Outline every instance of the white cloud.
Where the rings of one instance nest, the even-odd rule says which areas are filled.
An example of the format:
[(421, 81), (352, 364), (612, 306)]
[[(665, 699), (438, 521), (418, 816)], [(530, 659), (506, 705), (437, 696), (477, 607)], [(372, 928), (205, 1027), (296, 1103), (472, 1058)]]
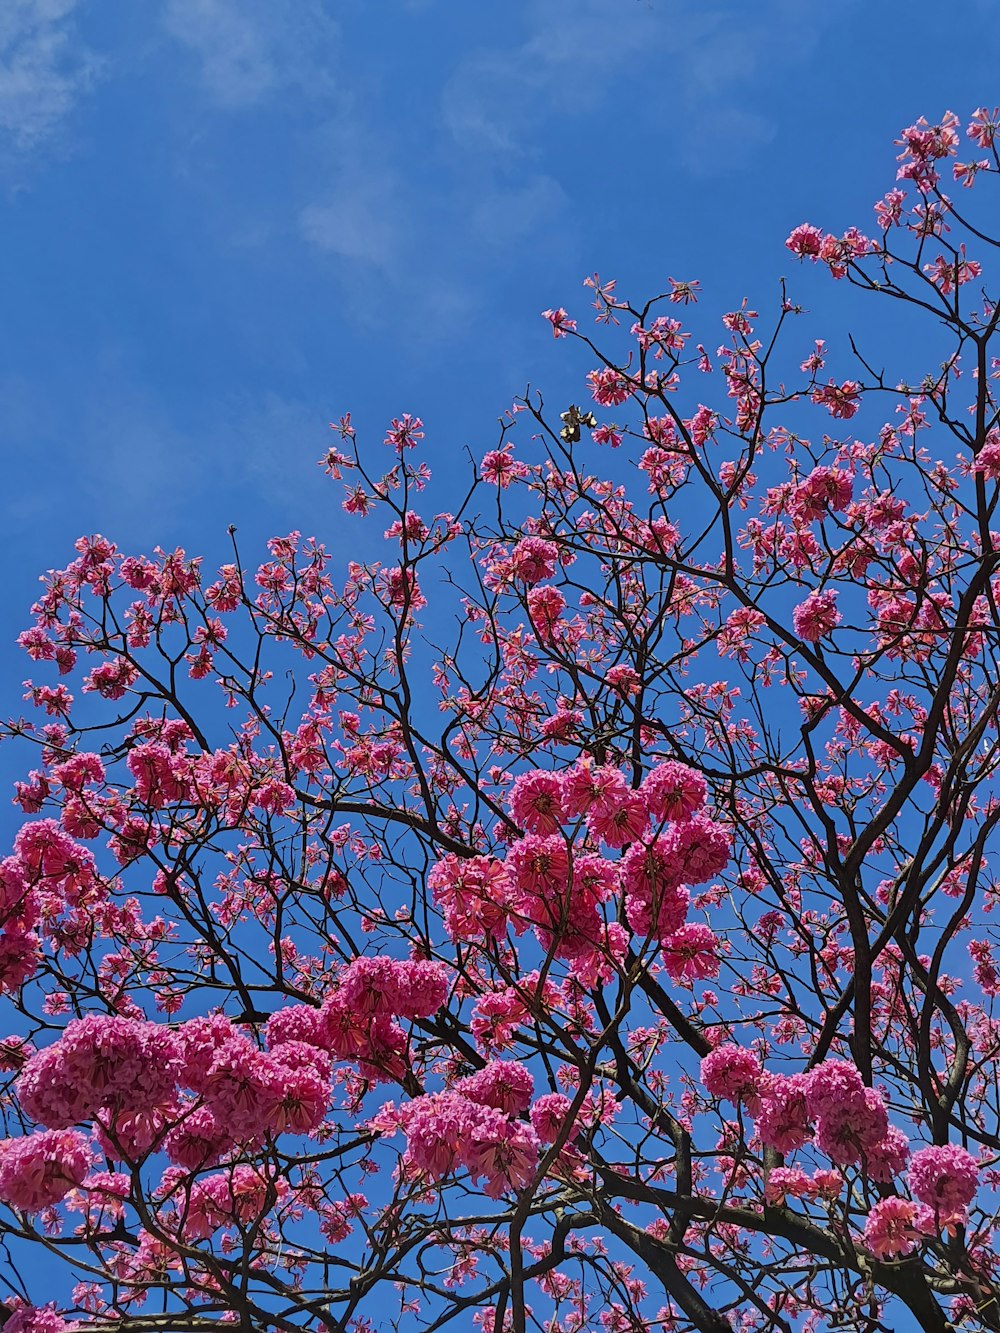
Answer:
[(334, 86), (332, 62), (339, 30), (319, 0), (166, 0), (163, 18), (168, 34), (192, 52), (199, 62), (202, 81), (211, 98), (227, 109), (239, 109), (255, 104), (277, 91), (293, 87), (309, 95), (330, 93)]
[(381, 267), (388, 263), (396, 251), (397, 235), (394, 219), (392, 181), (387, 175), (365, 173), (348, 167), (335, 172), (333, 181), (321, 202), (312, 203), (303, 208), (299, 218), (301, 233), (306, 241), (320, 250), (350, 260), (359, 260)]
[[(660, 131), (665, 148), (678, 144), (677, 129), (694, 149), (687, 164), (704, 171), (703, 154), (733, 139), (744, 151), (768, 142), (776, 128), (761, 109), (763, 88), (807, 58), (821, 39), (823, 23), (798, 0), (772, 0), (737, 10), (722, 0), (526, 0), (522, 30), (495, 47), (468, 53), (443, 91), (441, 112), (444, 125), (460, 148), (508, 168), (519, 159), (535, 157), (552, 139), (554, 125), (568, 126), (605, 105), (638, 132)], [(853, 9), (858, 0), (842, 0)]]
[(478, 198), (473, 209), (472, 218), (475, 229), (489, 243), (500, 246), (519, 242), (537, 228), (553, 221), (568, 203), (568, 196), (560, 184), (550, 176), (541, 175), (509, 188), (495, 187), (485, 190)]
[(9, 152), (23, 154), (59, 131), (82, 94), (89, 89), (100, 69), (101, 61), (78, 42), (74, 22), (75, 0), (2, 0), (0, 7), (0, 140)]

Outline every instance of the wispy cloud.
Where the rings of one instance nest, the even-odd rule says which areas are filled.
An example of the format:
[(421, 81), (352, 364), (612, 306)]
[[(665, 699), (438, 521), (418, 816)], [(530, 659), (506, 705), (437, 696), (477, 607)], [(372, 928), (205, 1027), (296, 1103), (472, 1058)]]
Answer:
[(384, 268), (395, 256), (399, 239), (397, 225), (398, 211), (394, 204), (398, 196), (398, 186), (391, 170), (365, 166), (348, 158), (335, 166), (327, 177), (322, 198), (305, 206), (300, 213), (299, 224), (303, 238), (320, 251), (349, 260), (357, 260)]
[(198, 59), (202, 84), (213, 100), (226, 109), (243, 109), (292, 86), (309, 95), (328, 93), (335, 87), (333, 59), (340, 31), (319, 0), (166, 0), (163, 19), (167, 32)]
[(20, 156), (35, 149), (42, 142), (60, 133), (80, 97), (92, 86), (103, 62), (79, 41), (75, 23), (76, 0), (4, 0), (0, 8), (0, 143), (7, 156)]
[[(779, 0), (738, 10), (717, 0), (531, 0), (525, 5), (522, 30), (505, 43), (469, 54), (458, 67), (442, 94), (442, 120), (459, 147), (509, 169), (520, 159), (535, 157), (539, 139), (550, 143), (554, 124), (574, 122), (605, 105), (628, 115), (635, 133), (653, 130), (668, 153), (677, 141), (670, 130), (683, 127), (683, 164), (698, 173), (723, 160), (709, 152), (731, 142), (745, 154), (772, 138), (775, 126), (762, 108), (769, 76), (808, 57), (821, 38), (822, 22), (795, 0)], [(740, 160), (739, 152), (727, 159), (730, 165)]]

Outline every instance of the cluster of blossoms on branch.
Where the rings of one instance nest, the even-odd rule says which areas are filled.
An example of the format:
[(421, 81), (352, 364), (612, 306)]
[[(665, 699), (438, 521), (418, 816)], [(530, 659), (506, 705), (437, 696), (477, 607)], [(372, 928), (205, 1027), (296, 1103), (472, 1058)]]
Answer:
[[(926, 347), (901, 325), (888, 358), (857, 337), (847, 364), (784, 285), (771, 320), (744, 301), (716, 330), (697, 319), (698, 282), (671, 279), (657, 298), (635, 306), (597, 274), (587, 279), (601, 344), (563, 307), (542, 312), (558, 344), (583, 349), (583, 401), (553, 415), (537, 393), (518, 399), (461, 475), (431, 476), (435, 432), (410, 413), (392, 419), (379, 453), (345, 414), (322, 461), (348, 523), (375, 525), (368, 557), (337, 565), (324, 543), (291, 531), (248, 565), (235, 538), (214, 566), (181, 550), (129, 555), (104, 536), (81, 537), (67, 567), (50, 571), (20, 643), (37, 674), (2, 734), (37, 756), (13, 791), (20, 825), (0, 863), (0, 1098), (0, 1196), (14, 1275), (2, 1300), (10, 1333), (202, 1330), (215, 1321), (282, 1333), (475, 1326), (485, 1333), (806, 1333), (893, 1328), (1000, 1330), (1000, 975), (994, 842), (1000, 819), (1000, 401), (1000, 306), (987, 289), (985, 231), (964, 217), (966, 191), (991, 185), (1000, 113), (977, 109), (962, 132), (953, 115), (902, 132), (897, 176), (866, 231), (794, 227), (787, 251), (856, 291), (929, 323)], [(33, 1281), (32, 1255), (65, 1267), (64, 1283)]]

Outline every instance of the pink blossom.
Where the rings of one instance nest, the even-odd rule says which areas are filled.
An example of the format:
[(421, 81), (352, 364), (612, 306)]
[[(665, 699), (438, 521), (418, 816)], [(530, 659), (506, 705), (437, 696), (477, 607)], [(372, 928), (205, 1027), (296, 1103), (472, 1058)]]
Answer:
[(473, 1181), (485, 1177), (484, 1193), (490, 1198), (499, 1198), (502, 1193), (525, 1188), (531, 1181), (538, 1166), (539, 1148), (538, 1139), (532, 1125), (516, 1120), (499, 1121), (484, 1118), (475, 1120), (470, 1128), (470, 1139), (463, 1148), (463, 1163), (467, 1168)]
[(867, 1149), (864, 1160), (867, 1176), (880, 1183), (889, 1183), (905, 1169), (910, 1154), (909, 1143), (902, 1131), (890, 1125), (884, 1138)]
[(855, 381), (846, 381), (839, 385), (832, 381), (825, 385), (818, 385), (810, 394), (811, 402), (827, 407), (833, 417), (837, 419), (851, 419), (860, 408), (860, 384)]
[(536, 633), (541, 641), (548, 642), (554, 637), (555, 629), (566, 606), (566, 599), (557, 587), (550, 585), (543, 585), (531, 588), (527, 595), (528, 611)]
[(506, 869), (502, 862), (490, 857), (461, 858), (450, 852), (430, 870), (428, 882), (435, 902), (444, 912), (446, 930), (453, 940), (470, 941), (501, 937), (504, 933), (510, 901), (510, 886)]
[(733, 1044), (725, 1044), (715, 1048), (702, 1059), (700, 1070), (701, 1080), (710, 1096), (735, 1103), (755, 1100), (761, 1088), (763, 1071), (760, 1060), (754, 1052)]
[(765, 1199), (769, 1204), (781, 1206), (788, 1196), (795, 1198), (809, 1197), (816, 1193), (815, 1182), (805, 1171), (796, 1167), (775, 1167), (768, 1173), (765, 1188)]
[(889, 1128), (887, 1114), (882, 1097), (875, 1089), (865, 1088), (860, 1099), (850, 1099), (833, 1107), (819, 1118), (816, 1128), (816, 1146), (839, 1166), (852, 1165), (862, 1160), (869, 1150), (885, 1141)]
[(762, 1091), (761, 1107), (756, 1119), (756, 1128), (762, 1143), (784, 1154), (791, 1152), (804, 1145), (812, 1136), (812, 1127), (806, 1101), (809, 1080), (807, 1075), (795, 1074), (790, 1076), (770, 1075)]
[(551, 576), (554, 572), (558, 555), (558, 548), (555, 543), (536, 536), (530, 536), (523, 539), (516, 544), (511, 555), (511, 570), (515, 578), (534, 585)]
[(981, 475), (988, 480), (995, 481), (1000, 480), (1000, 439), (988, 439), (979, 451), (972, 465), (972, 471)]
[(731, 853), (731, 837), (726, 827), (698, 811), (686, 820), (669, 825), (660, 837), (659, 841), (678, 881), (695, 885), (707, 882), (727, 866)]
[(563, 776), (563, 800), (565, 813), (569, 818), (585, 815), (596, 805), (613, 810), (622, 794), (628, 790), (628, 785), (622, 773), (612, 766), (597, 766), (589, 756), (584, 756)]
[(964, 1218), (965, 1212), (975, 1196), (979, 1181), (979, 1166), (975, 1158), (963, 1148), (953, 1143), (941, 1146), (929, 1146), (917, 1150), (911, 1158), (907, 1178), (911, 1190), (918, 1200), (933, 1210), (937, 1216)]
[(271, 1015), (265, 1027), (265, 1038), (269, 1049), (286, 1042), (310, 1042), (318, 1046), (323, 1044), (322, 1025), (319, 1008), (308, 1005), (300, 1004), (285, 1007)]
[(586, 815), (586, 821), (589, 832), (597, 840), (612, 848), (620, 848), (641, 838), (647, 827), (649, 816), (645, 801), (640, 793), (626, 787), (621, 790), (614, 801), (600, 800), (592, 804)]
[(707, 794), (707, 784), (703, 774), (688, 766), (672, 760), (657, 764), (645, 778), (640, 789), (650, 813), (655, 820), (684, 820), (704, 805)]
[(509, 805), (513, 818), (530, 833), (547, 834), (555, 833), (563, 821), (563, 783), (560, 775), (536, 769), (519, 775), (514, 781), (509, 796)]
[(33, 1213), (60, 1201), (72, 1189), (81, 1184), (93, 1160), (93, 1155), (86, 1138), (76, 1130), (60, 1129), (35, 1132), (26, 1136), (0, 1141), (0, 1199), (21, 1211)]
[(207, 1106), (195, 1106), (185, 1110), (183, 1115), (164, 1138), (164, 1149), (171, 1162), (192, 1171), (215, 1165), (234, 1145), (233, 1139)]
[(533, 833), (511, 845), (505, 864), (511, 880), (522, 892), (533, 894), (562, 894), (567, 887), (569, 875), (569, 851), (565, 840), (561, 835), (540, 836)]
[(691, 922), (681, 926), (679, 930), (663, 939), (660, 945), (659, 958), (672, 981), (685, 983), (716, 976), (719, 971), (719, 940), (710, 927), (703, 923)]
[(853, 493), (853, 480), (845, 470), (827, 467), (815, 467), (796, 488), (792, 496), (790, 507), (798, 517), (808, 522), (826, 518), (830, 510), (843, 512), (851, 502)]
[(454, 1090), (477, 1104), (495, 1108), (509, 1115), (519, 1115), (528, 1109), (533, 1092), (534, 1080), (530, 1072), (522, 1065), (513, 1061), (492, 1060), (474, 1074), (459, 1081)]
[(617, 406), (628, 400), (631, 391), (628, 379), (618, 371), (610, 367), (605, 367), (599, 370), (592, 370), (587, 376), (595, 401), (602, 406)]
[(101, 1107), (117, 1111), (146, 1110), (170, 1103), (183, 1067), (180, 1045), (171, 1030), (153, 1023), (100, 1015), (93, 1015), (70, 1022), (57, 1042), (32, 1056), (16, 1082), (21, 1106), (29, 1116), (53, 1130), (91, 1119)]
[(398, 960), (394, 966), (396, 987), (393, 1012), (400, 1017), (411, 1020), (431, 1017), (442, 1007), (447, 998), (450, 987), (448, 970), (444, 964), (426, 959)]
[(807, 1076), (807, 1101), (810, 1115), (814, 1118), (825, 1116), (837, 1116), (858, 1109), (864, 1101), (865, 1086), (860, 1074), (854, 1065), (840, 1059), (828, 1059), (816, 1066)]
[(837, 594), (835, 590), (817, 591), (810, 593), (806, 600), (794, 608), (792, 616), (794, 630), (800, 638), (808, 642), (816, 643), (828, 634), (840, 623), (842, 618), (836, 606)]
[(927, 1207), (899, 1197), (888, 1197), (874, 1204), (867, 1217), (864, 1232), (865, 1243), (877, 1259), (894, 1259), (912, 1253), (926, 1236), (933, 1233), (933, 1216)]
[(78, 1327), (75, 1322), (65, 1320), (58, 1314), (54, 1302), (38, 1307), (25, 1303), (19, 1303), (13, 1308), (3, 1324), (4, 1333), (65, 1333)]
[(278, 1126), (285, 1078), (279, 1065), (244, 1037), (234, 1037), (218, 1049), (204, 1081), (203, 1094), (205, 1103), (215, 1119), (237, 1141), (251, 1141)]
[[(539, 1097), (531, 1108), (530, 1115), (531, 1123), (540, 1142), (547, 1144), (554, 1143), (562, 1132), (570, 1113), (573, 1101), (562, 1093), (548, 1093)], [(581, 1127), (577, 1119), (569, 1130), (568, 1140), (571, 1141), (579, 1135)], [(581, 1114), (592, 1114), (592, 1099), (588, 1095), (581, 1110)]]
[(576, 330), (576, 321), (568, 317), (568, 312), (562, 307), (555, 309), (547, 309), (542, 312), (542, 317), (550, 323), (554, 338), (566, 337), (569, 332)]
[(177, 1034), (184, 1063), (184, 1082), (193, 1092), (200, 1093), (204, 1091), (209, 1072), (219, 1049), (238, 1035), (229, 1018), (220, 1012), (192, 1019), (181, 1026)]
[(809, 224), (800, 224), (790, 234), (785, 243), (786, 247), (800, 258), (810, 257), (814, 261), (819, 257), (822, 234), (820, 229)]

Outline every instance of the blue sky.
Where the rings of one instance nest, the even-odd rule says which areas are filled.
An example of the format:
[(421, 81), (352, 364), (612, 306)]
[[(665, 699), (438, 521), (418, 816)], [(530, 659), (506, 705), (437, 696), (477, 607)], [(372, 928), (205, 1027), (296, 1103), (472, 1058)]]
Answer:
[[(996, 76), (1000, 26), (991, 0), (953, 4), (944, 32), (939, 5), (843, 0), (826, 8), (778, 0), (747, 5), (686, 0), (147, 0), (5, 0), (0, 10), (0, 206), (3, 210), (0, 412), (5, 483), (0, 501), (7, 557), (0, 597), (0, 713), (15, 712), (28, 662), (12, 647), (43, 569), (67, 562), (75, 535), (101, 531), (129, 549), (181, 546), (225, 559), (227, 524), (237, 523), (248, 564), (268, 534), (298, 528), (355, 554), (358, 539), (315, 463), (328, 442), (327, 422), (348, 409), (376, 447), (388, 418), (407, 410), (423, 416), (437, 466), (494, 443), (496, 418), (530, 379), (555, 400), (579, 396), (580, 365), (552, 340), (538, 311), (561, 303), (584, 315), (583, 275), (598, 270), (636, 298), (661, 290), (667, 276), (702, 279), (704, 318), (734, 307), (746, 293), (758, 304), (773, 301), (778, 277), (795, 269), (781, 242), (797, 221), (865, 225), (894, 172), (892, 137), (916, 116), (1000, 101)], [(824, 285), (825, 331), (838, 328), (840, 297)]]

